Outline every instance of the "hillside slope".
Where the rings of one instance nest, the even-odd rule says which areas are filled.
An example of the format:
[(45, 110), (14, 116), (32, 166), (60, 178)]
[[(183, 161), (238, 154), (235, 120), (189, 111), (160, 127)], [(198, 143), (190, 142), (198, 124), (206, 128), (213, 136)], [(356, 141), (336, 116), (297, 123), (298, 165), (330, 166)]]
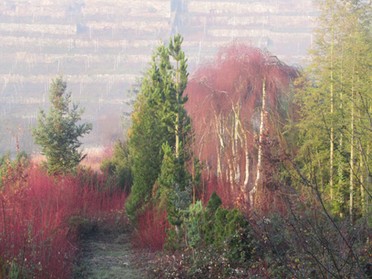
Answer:
[(312, 21), (316, 13), (310, 0), (291, 1), (277, 0), (254, 1), (250, 0), (220, 0), (216, 1), (192, 0), (64, 0), (57, 1), (47, 0), (5, 0), (0, 3), (0, 103), (0, 152), (7, 150), (15, 151), (18, 141), (21, 149), (29, 151), (34, 149), (30, 134), (29, 127), (35, 125), (38, 108), (46, 108), (48, 101), (48, 89), (51, 79), (57, 75), (63, 75), (68, 83), (68, 87), (73, 93), (73, 99), (86, 108), (85, 119), (94, 123), (93, 133), (83, 141), (91, 145), (106, 144), (122, 135), (121, 115), (131, 111), (131, 100), (135, 97), (127, 92), (148, 65), (153, 48), (176, 32), (181, 32), (184, 36), (184, 48), (189, 59), (190, 71), (214, 55), (218, 48), (232, 41), (249, 42), (268, 49), (289, 63), (302, 63), (306, 57), (306, 50), (311, 44)]

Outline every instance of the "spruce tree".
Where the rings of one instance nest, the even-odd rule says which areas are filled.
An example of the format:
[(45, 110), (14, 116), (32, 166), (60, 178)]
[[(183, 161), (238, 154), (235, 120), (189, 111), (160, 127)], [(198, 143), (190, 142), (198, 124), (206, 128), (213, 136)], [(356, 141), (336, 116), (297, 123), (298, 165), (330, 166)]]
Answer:
[[(181, 49), (182, 39), (181, 35), (176, 35), (170, 42), (168, 46), (162, 45), (158, 47), (153, 56), (151, 66), (143, 78), (141, 89), (132, 114), (132, 126), (129, 132), (129, 148), (132, 165), (133, 182), (132, 191), (126, 204), (127, 214), (133, 221), (140, 211), (147, 205), (151, 198), (158, 197), (165, 188), (172, 192), (168, 197), (174, 196), (173, 191), (179, 188), (179, 193), (184, 192), (189, 185), (190, 176), (186, 170), (186, 162), (189, 157), (187, 150), (190, 127), (190, 121), (184, 108), (187, 98), (182, 95), (187, 83), (187, 63), (184, 53)], [(172, 207), (168, 198), (164, 203), (168, 209)], [(166, 177), (173, 177), (170, 183), (164, 183)], [(161, 165), (171, 160), (172, 164), (165, 166)]]
[(41, 145), (41, 153), (46, 156), (46, 161), (45, 165), (49, 174), (62, 174), (71, 173), (75, 171), (78, 164), (83, 160), (85, 156), (79, 149), (81, 145), (79, 138), (90, 132), (93, 126), (88, 123), (80, 123), (83, 110), (75, 104), (71, 104), (71, 93), (66, 92), (66, 83), (60, 76), (51, 82), (50, 95), (49, 97), (51, 105), (49, 112), (47, 113), (43, 110), (40, 111), (38, 118), (38, 126), (33, 130), (33, 134), (36, 144)]

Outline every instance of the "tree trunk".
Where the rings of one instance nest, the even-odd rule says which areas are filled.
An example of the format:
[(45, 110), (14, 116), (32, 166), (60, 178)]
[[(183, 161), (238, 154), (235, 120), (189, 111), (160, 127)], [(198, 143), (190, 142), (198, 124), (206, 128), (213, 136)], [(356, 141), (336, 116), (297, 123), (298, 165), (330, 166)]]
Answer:
[(350, 150), (350, 176), (349, 197), (349, 208), (350, 222), (353, 223), (354, 203), (354, 152), (354, 148), (355, 126), (354, 124), (355, 120), (355, 111), (354, 96), (355, 98), (354, 89), (354, 68), (353, 71), (351, 92), (352, 93), (351, 100), (351, 129)]
[(261, 109), (260, 126), (259, 135), (258, 152), (257, 163), (256, 178), (255, 183), (250, 193), (250, 206), (253, 207), (254, 205), (255, 196), (257, 192), (257, 190), (261, 183), (262, 177), (261, 179), (262, 165), (262, 150), (263, 138), (265, 130), (265, 125), (266, 103), (266, 78), (263, 79), (262, 88), (262, 100)]
[[(330, 194), (331, 202), (334, 198), (334, 177), (333, 179), (334, 173), (334, 127), (333, 123), (334, 105), (334, 82), (333, 71), (334, 71), (333, 66), (333, 62), (334, 40), (334, 34), (333, 25), (331, 31), (332, 35), (331, 48), (331, 58), (330, 65), (331, 63), (330, 76), (331, 79), (330, 84), (330, 109), (331, 117), (330, 138), (330, 163), (329, 167), (330, 177), (329, 182), (330, 190)], [(333, 14), (332, 12), (332, 16), (333, 18)]]
[(247, 197), (248, 192), (249, 178), (249, 155), (248, 144), (248, 140), (246, 135), (244, 132), (244, 141), (245, 159), (245, 177), (243, 186), (244, 200), (247, 201), (248, 201), (248, 195)]
[(364, 166), (363, 157), (363, 153), (362, 155), (363, 149), (362, 144), (360, 144), (360, 151), (359, 155), (360, 159), (360, 171), (361, 169), (360, 176), (360, 192), (361, 204), (362, 216), (365, 216), (366, 212), (365, 194), (365, 190), (364, 187), (366, 187), (366, 183), (367, 179), (365, 179), (365, 175), (369, 172), (368, 171), (364, 171)]
[(177, 160), (179, 158), (180, 134), (180, 129), (179, 125), (180, 121), (180, 108), (179, 110), (180, 104), (180, 94), (179, 90), (180, 86), (180, 76), (179, 63), (177, 60), (176, 65), (176, 93), (177, 109), (178, 109), (176, 117), (175, 130), (175, 156)]
[(222, 122), (221, 117), (218, 117), (216, 111), (215, 113), (215, 118), (216, 130), (218, 139), (217, 148), (217, 176), (218, 178), (222, 178), (222, 155), (224, 148), (224, 143), (222, 135), (223, 131), (222, 130)]

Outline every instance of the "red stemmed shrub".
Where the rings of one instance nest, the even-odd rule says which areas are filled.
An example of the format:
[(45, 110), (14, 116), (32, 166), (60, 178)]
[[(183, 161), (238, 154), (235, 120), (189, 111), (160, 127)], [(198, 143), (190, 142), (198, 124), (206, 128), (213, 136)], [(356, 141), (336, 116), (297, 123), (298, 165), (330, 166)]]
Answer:
[(125, 197), (124, 193), (120, 191), (113, 191), (107, 192), (82, 184), (80, 180), (74, 177), (50, 177), (34, 165), (27, 170), (27, 178), (20, 183), (6, 183), (0, 191), (0, 278), (16, 274), (24, 278), (70, 278), (75, 254), (77, 250), (78, 230), (71, 223), (71, 219), (77, 216), (87, 220), (97, 220), (123, 208)]
[(138, 216), (136, 226), (136, 230), (134, 234), (133, 241), (134, 245), (139, 248), (144, 248), (149, 249), (155, 251), (163, 249), (167, 235), (167, 231), (169, 228), (169, 224), (167, 219), (167, 215), (166, 211), (160, 211), (152, 206), (148, 206), (146, 210)]

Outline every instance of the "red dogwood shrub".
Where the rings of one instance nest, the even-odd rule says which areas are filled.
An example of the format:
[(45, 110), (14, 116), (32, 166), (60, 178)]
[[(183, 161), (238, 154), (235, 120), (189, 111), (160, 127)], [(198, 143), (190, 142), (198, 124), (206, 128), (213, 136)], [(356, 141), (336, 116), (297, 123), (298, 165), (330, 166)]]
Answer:
[(134, 234), (133, 241), (134, 245), (139, 248), (144, 248), (149, 249), (155, 251), (163, 249), (167, 235), (167, 230), (169, 229), (169, 225), (166, 211), (160, 211), (156, 208), (152, 206), (148, 206), (144, 212), (138, 216), (136, 226), (136, 230)]
[(20, 276), (34, 278), (70, 278), (71, 274), (73, 261), (77, 250), (77, 231), (73, 230), (69, 224), (69, 219), (73, 216), (79, 216), (90, 219), (101, 218), (113, 211), (122, 209), (125, 201), (125, 195), (122, 191), (112, 192), (107, 192), (81, 184), (77, 178), (71, 177), (52, 177), (48, 176), (36, 166), (32, 166), (27, 171), (27, 179), (19, 184), (6, 184), (0, 192), (0, 276), (6, 276), (11, 272)]

